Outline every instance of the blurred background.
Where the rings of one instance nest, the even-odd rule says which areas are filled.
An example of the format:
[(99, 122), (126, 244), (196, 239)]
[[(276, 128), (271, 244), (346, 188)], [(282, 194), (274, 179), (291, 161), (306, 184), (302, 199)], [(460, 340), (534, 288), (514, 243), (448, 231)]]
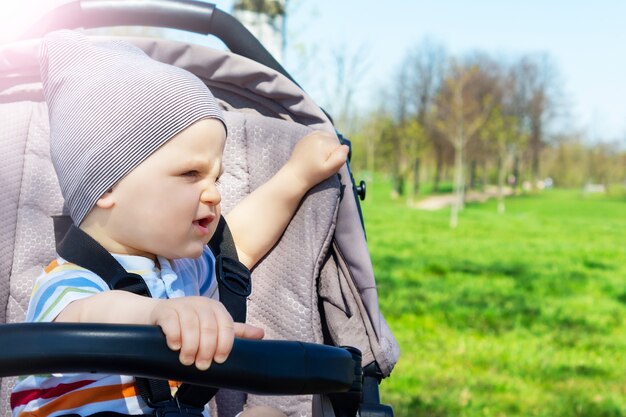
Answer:
[[(626, 3), (618, 1), (443, 1), (217, 0), (217, 6), (236, 15), (253, 31), (308, 93), (333, 116), (337, 129), (352, 141), (354, 178), (367, 181), (367, 195), (362, 204), (367, 234), (378, 285), (381, 308), (404, 352), (392, 376), (382, 383), (382, 400), (393, 405), (398, 416), (626, 416), (626, 82), (626, 55), (621, 50), (626, 37)], [(0, 41), (10, 42), (42, 11), (64, 1), (4, 0), (0, 5)], [(200, 36), (149, 28), (117, 28), (107, 31), (171, 37), (221, 48), (220, 42)]]

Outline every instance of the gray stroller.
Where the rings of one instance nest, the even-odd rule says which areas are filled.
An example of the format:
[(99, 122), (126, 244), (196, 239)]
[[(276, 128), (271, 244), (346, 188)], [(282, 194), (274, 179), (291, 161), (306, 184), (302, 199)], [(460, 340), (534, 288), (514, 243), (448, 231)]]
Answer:
[[(49, 156), (47, 111), (39, 78), (37, 59), (40, 36), (51, 30), (121, 26), (164, 27), (217, 36), (231, 52), (163, 39), (126, 38), (157, 60), (187, 69), (208, 85), (225, 112), (229, 135), (224, 156), (225, 172), (221, 180), (222, 208), (227, 213), (239, 200), (272, 176), (287, 160), (295, 143), (313, 128), (336, 132), (329, 117), (316, 105), (259, 42), (236, 19), (211, 4), (189, 0), (85, 0), (66, 3), (48, 14), (24, 40), (0, 46), (0, 151), (5, 161), (0, 169), (1, 210), (0, 221), (0, 323), (0, 390), (0, 412), (7, 417), (11, 414), (8, 398), (16, 376), (56, 372), (96, 372), (131, 375), (220, 388), (210, 407), (213, 416), (234, 417), (245, 405), (275, 405), (290, 416), (351, 417), (394, 416), (390, 407), (379, 403), (378, 384), (392, 372), (400, 350), (379, 310), (373, 271), (366, 244), (358, 197), (364, 197), (364, 185), (355, 186), (347, 163), (338, 174), (311, 189), (279, 242), (252, 273), (253, 291), (247, 301), (247, 321), (265, 328), (267, 341), (237, 340), (228, 361), (203, 372), (180, 365), (176, 353), (169, 350), (159, 328), (150, 326), (17, 323), (23, 320), (33, 282), (47, 262), (55, 257), (55, 246), (67, 215)], [(184, 410), (174, 410), (171, 414), (184, 415)]]

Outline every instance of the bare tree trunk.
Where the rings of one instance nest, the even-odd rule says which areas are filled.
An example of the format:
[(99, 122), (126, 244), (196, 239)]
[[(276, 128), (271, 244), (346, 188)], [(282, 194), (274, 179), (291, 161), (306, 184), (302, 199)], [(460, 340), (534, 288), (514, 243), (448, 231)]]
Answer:
[(413, 169), (413, 182), (412, 193), (415, 197), (419, 194), (420, 190), (420, 174), (421, 160), (420, 158), (416, 158), (414, 162)]
[(454, 184), (454, 202), (452, 205), (451, 210), (450, 227), (455, 229), (458, 225), (458, 213), (463, 209), (464, 191), (463, 159), (463, 137), (457, 139), (457, 143), (455, 147), (455, 161)]
[(540, 128), (537, 124), (537, 126), (533, 126), (533, 131), (531, 135), (530, 141), (531, 161), (531, 185), (533, 190), (535, 189), (537, 182), (539, 178), (540, 165), (541, 137)]
[(409, 194), (407, 200), (407, 204), (411, 205), (415, 202), (416, 198), (419, 193), (420, 185), (419, 173), (421, 161), (420, 158), (415, 158), (412, 163), (411, 170), (412, 182), (411, 186), (409, 190)]
[(488, 168), (488, 166), (486, 162), (483, 162), (483, 164), (481, 164), (481, 184), (483, 188), (489, 183)]
[(440, 146), (436, 146), (436, 158), (435, 173), (433, 183), (432, 192), (439, 192), (439, 187), (442, 175), (443, 159), (443, 152)]
[(392, 175), (392, 183), (391, 198), (395, 199), (404, 195), (404, 178), (401, 172), (401, 169), (398, 164), (394, 164)]
[(519, 160), (519, 156), (516, 154), (514, 157), (512, 172), (513, 178), (513, 184), (510, 185), (513, 187), (514, 193), (516, 196), (518, 193), (518, 187), (520, 183), (520, 179)]
[(477, 164), (476, 160), (471, 160), (470, 164), (469, 181), (469, 189), (474, 191), (477, 187)]
[(454, 202), (451, 209), (450, 226), (455, 229), (458, 224), (458, 214), (463, 209), (465, 194), (464, 152), (468, 141), (486, 121), (492, 109), (492, 103), (488, 96), (482, 99), (469, 95), (470, 101), (464, 100), (464, 91), (471, 78), (477, 74), (475, 68), (465, 69), (457, 66), (455, 72), (448, 83), (449, 91), (447, 107), (448, 111), (447, 117), (441, 122), (440, 126), (445, 135), (452, 142), (455, 151), (454, 184)]
[(499, 214), (504, 214), (506, 209), (505, 204), (505, 200), (504, 191), (506, 171), (505, 155), (501, 151), (498, 160), (498, 194), (497, 198), (498, 200), (497, 210)]

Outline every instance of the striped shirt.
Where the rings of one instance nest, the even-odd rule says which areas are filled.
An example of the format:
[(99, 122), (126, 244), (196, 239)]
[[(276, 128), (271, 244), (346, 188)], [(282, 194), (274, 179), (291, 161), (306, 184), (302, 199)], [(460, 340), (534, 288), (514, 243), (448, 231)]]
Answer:
[[(32, 375), (20, 378), (14, 388), (10, 399), (14, 417), (51, 417), (73, 413), (84, 416), (104, 411), (110, 411), (126, 414), (144, 414), (153, 411), (145, 403), (136, 389), (133, 376), (83, 373), (71, 374)], [(171, 298), (196, 295), (202, 295), (217, 298), (217, 284), (214, 275), (215, 259), (209, 248), (205, 247), (203, 255), (196, 259), (180, 259), (172, 261), (159, 257), (159, 267), (150, 259), (138, 256), (112, 254), (116, 260), (129, 272), (141, 274), (154, 298)], [(35, 282), (26, 317), (26, 322), (51, 322), (70, 302), (109, 290), (105, 281), (90, 271), (68, 262), (59, 257), (48, 265)], [(170, 381), (170, 385), (174, 391), (177, 384)]]

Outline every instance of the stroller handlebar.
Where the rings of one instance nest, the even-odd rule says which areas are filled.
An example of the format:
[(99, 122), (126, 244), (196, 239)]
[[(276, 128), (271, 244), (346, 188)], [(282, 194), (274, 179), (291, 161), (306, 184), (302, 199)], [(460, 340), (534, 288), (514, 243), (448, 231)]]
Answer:
[(165, 338), (159, 327), (153, 326), (67, 323), (23, 323), (0, 325), (0, 377), (22, 375), (71, 372), (87, 372), (131, 375), (152, 378), (174, 380), (193, 384), (233, 389), (259, 394), (305, 394), (339, 392), (360, 387), (360, 353), (352, 348), (346, 349), (309, 343), (289, 341), (236, 339), (228, 360), (222, 364), (213, 363), (207, 371), (201, 371), (193, 366), (185, 366), (179, 362), (178, 353), (169, 349), (165, 342)]
[(38, 38), (48, 32), (61, 29), (90, 28), (121, 26), (148, 26), (175, 29), (207, 35), (214, 35), (224, 43), (232, 52), (255, 61), (279, 72), (295, 83), (295, 81), (258, 40), (235, 18), (219, 9), (213, 4), (195, 0), (76, 0), (61, 5), (51, 10), (41, 17), (25, 34), (22, 39)]

